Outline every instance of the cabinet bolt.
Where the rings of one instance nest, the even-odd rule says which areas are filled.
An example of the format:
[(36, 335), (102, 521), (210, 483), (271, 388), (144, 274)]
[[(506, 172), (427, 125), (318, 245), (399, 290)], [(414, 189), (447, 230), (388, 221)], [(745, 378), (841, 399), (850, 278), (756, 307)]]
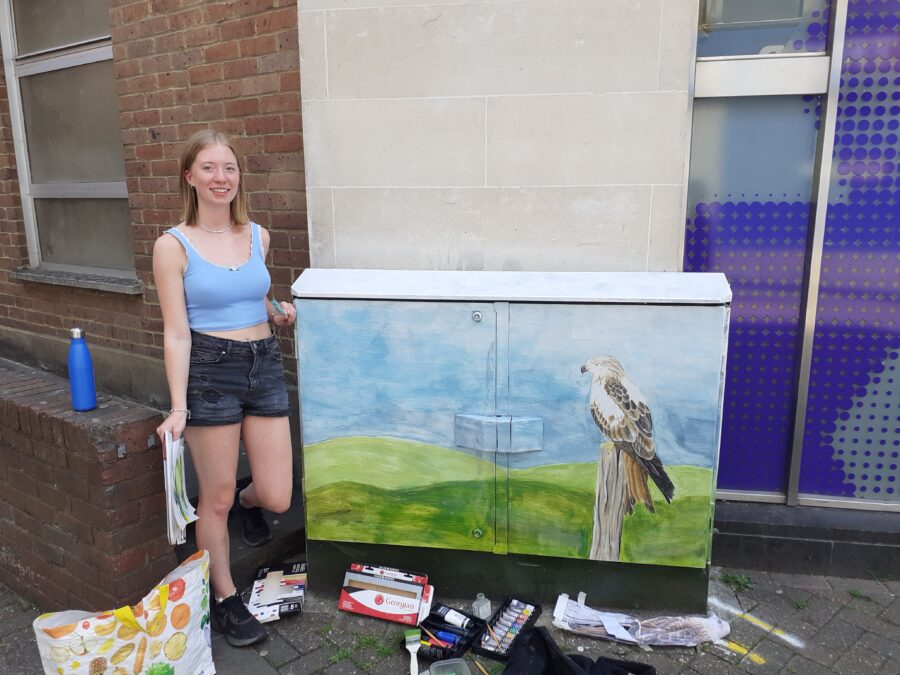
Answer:
[(476, 311), (472, 313), (472, 320), (476, 322), (479, 322), (483, 319), (482, 314), (480, 311)]

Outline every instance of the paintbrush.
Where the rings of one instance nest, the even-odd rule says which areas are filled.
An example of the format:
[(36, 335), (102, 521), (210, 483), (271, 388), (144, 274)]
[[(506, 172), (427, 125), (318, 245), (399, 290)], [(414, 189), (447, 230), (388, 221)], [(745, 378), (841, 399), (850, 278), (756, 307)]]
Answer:
[(438, 638), (426, 628), (424, 626), (420, 626), (421, 630), (432, 640), (432, 642), (444, 648), (447, 648), (451, 646), (450, 644)]
[(500, 646), (500, 640), (496, 634), (491, 627), (492, 626), (488, 623), (487, 622), (486, 626), (490, 634), (496, 643), (499, 650)]
[(470, 652), (468, 655), (474, 664), (483, 675), (489, 675), (488, 671), (474, 658)]
[(417, 627), (413, 629), (409, 629), (404, 632), (405, 646), (410, 654), (410, 675), (418, 675), (419, 672), (416, 654), (420, 648), (421, 632)]

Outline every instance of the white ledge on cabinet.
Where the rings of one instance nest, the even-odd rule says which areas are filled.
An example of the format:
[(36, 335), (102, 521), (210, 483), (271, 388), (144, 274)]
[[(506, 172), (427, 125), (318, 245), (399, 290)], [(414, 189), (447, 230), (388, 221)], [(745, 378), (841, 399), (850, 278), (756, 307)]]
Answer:
[(306, 269), (292, 286), (293, 297), (312, 299), (320, 298), (414, 300), (609, 303), (638, 304), (698, 304), (717, 305), (730, 303), (732, 294), (725, 276), (719, 273), (641, 272), (541, 272), (385, 270), (368, 269)]

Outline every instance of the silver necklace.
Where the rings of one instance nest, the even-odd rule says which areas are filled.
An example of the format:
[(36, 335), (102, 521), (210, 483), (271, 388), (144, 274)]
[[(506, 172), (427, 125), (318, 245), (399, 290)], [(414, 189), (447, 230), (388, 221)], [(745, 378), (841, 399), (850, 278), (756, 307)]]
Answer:
[(206, 226), (202, 223), (198, 221), (197, 224), (200, 228), (208, 232), (217, 234), (219, 233), (223, 233), (233, 228), (235, 224), (233, 220), (227, 227), (220, 229), (213, 229)]

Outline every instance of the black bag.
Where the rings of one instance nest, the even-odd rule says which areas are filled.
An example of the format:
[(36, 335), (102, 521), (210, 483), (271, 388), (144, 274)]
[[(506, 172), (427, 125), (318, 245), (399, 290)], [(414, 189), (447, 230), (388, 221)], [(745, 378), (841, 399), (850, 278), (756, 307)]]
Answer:
[(601, 657), (595, 661), (583, 655), (564, 655), (545, 627), (528, 628), (521, 632), (512, 644), (507, 665), (502, 675), (656, 675), (656, 668), (647, 664)]

